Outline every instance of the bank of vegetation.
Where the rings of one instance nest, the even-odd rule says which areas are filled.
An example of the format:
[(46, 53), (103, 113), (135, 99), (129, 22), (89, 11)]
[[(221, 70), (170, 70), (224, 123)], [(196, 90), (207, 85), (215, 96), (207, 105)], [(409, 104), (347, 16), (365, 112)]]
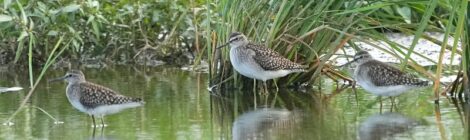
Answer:
[[(234, 87), (245, 87), (250, 88), (246, 79), (234, 73), (229, 64), (228, 49), (218, 50), (214, 48), (226, 42), (231, 31), (244, 32), (251, 40), (265, 45), (279, 52), (293, 61), (310, 66), (307, 73), (294, 74), (284, 78), (280, 86), (318, 83), (322, 74), (336, 80), (346, 79), (331, 64), (330, 58), (339, 51), (343, 50), (345, 46), (356, 47), (355, 41), (367, 42), (369, 39), (382, 41), (406, 57), (402, 58), (402, 67), (406, 66), (421, 73), (425, 77), (437, 82), (446, 66), (442, 64), (443, 57), (426, 59), (436, 60), (435, 69), (428, 70), (414, 63), (410, 56), (419, 38), (424, 38), (441, 45), (441, 57), (447, 49), (452, 51), (453, 55), (462, 55), (459, 71), (465, 71), (468, 67), (468, 45), (467, 0), (421, 0), (417, 1), (397, 0), (370, 1), (358, 0), (340, 0), (322, 1), (300, 0), (261, 0), (255, 1), (233, 0), (192, 0), (182, 1), (164, 0), (154, 1), (150, 0), (136, 1), (99, 1), (95, 0), (81, 1), (52, 1), (4, 0), (0, 7), (0, 65), (15, 65), (29, 69), (32, 86), (35, 79), (40, 78), (47, 68), (59, 62), (130, 64), (154, 64), (149, 62), (160, 61), (180, 65), (199, 65), (203, 61), (209, 62), (209, 73), (213, 84), (221, 83), (225, 79), (234, 79), (225, 84)], [(387, 32), (398, 32), (406, 34), (414, 34), (416, 38), (411, 46), (403, 46), (389, 40), (383, 35)], [(429, 31), (444, 33), (445, 40), (434, 40), (422, 33)], [(42, 75), (33, 75), (33, 68), (43, 68)], [(451, 35), (457, 41), (450, 43), (444, 43)], [(462, 73), (462, 79), (467, 79), (467, 73)], [(435, 84), (435, 90), (437, 95), (439, 85)], [(457, 89), (464, 86), (456, 85)]]

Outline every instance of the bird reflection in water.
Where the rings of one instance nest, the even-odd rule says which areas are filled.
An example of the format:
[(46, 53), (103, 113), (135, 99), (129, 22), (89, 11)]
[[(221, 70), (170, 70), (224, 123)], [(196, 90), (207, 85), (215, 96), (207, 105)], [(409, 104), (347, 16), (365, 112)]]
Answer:
[(90, 138), (88, 139), (91, 140), (117, 140), (118, 138), (113, 136), (105, 135), (104, 133), (104, 129), (105, 127), (98, 128), (94, 127), (92, 127), (92, 134)]
[(414, 127), (419, 125), (419, 122), (411, 118), (410, 118), (398, 113), (393, 113), (389, 112), (391, 113), (379, 114), (373, 115), (364, 120), (361, 124), (359, 130), (359, 139), (364, 140), (375, 140), (388, 139), (397, 136), (397, 134), (400, 134), (409, 131)]
[(232, 131), (232, 140), (241, 140), (264, 139), (274, 139), (288, 137), (295, 134), (293, 132), (298, 125), (300, 120), (300, 112), (286, 110), (286, 109), (263, 108), (259, 109), (245, 113), (240, 116), (234, 121)]

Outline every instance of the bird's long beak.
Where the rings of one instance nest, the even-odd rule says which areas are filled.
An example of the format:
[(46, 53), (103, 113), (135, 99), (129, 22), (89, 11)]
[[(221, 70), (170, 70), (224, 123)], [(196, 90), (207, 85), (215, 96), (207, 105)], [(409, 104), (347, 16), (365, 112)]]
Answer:
[(67, 77), (65, 76), (61, 77), (48, 80), (48, 82), (54, 82), (63, 80)]
[(340, 68), (348, 65), (352, 63), (357, 61), (357, 59), (353, 59), (353, 60), (348, 62), (344, 64), (339, 66)]
[(217, 47), (217, 49), (219, 49), (223, 47), (228, 46), (230, 42), (228, 42), (222, 45)]

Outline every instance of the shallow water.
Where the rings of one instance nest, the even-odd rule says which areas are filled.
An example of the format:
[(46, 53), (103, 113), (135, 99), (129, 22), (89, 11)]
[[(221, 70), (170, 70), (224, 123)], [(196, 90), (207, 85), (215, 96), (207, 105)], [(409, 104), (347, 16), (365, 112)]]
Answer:
[[(116, 114), (105, 117), (106, 127), (93, 129), (90, 117), (74, 109), (67, 100), (65, 94), (65, 82), (51, 83), (41, 82), (27, 106), (14, 117), (12, 126), (0, 125), (0, 139), (152, 139), (313, 139), (325, 140), (332, 139), (466, 139), (463, 123), (464, 119), (459, 114), (456, 108), (449, 100), (442, 98), (439, 107), (435, 106), (432, 100), (433, 95), (430, 89), (420, 89), (401, 95), (395, 99), (396, 107), (393, 113), (388, 113), (391, 106), (389, 100), (383, 100), (384, 106), (381, 114), (377, 97), (358, 89), (356, 97), (352, 89), (348, 88), (341, 92), (335, 90), (335, 84), (327, 81), (322, 86), (322, 91), (299, 92), (283, 89), (276, 93), (272, 93), (267, 96), (257, 94), (255, 99), (252, 91), (244, 91), (234, 90), (211, 93), (207, 90), (207, 75), (202, 73), (183, 71), (178, 68), (170, 68), (116, 67), (111, 69), (84, 69), (87, 80), (96, 83), (109, 87), (125, 95), (143, 98), (146, 103), (143, 107), (126, 110)], [(16, 109), (29, 90), (29, 83), (26, 71), (0, 72), (0, 87), (24, 87), (22, 91), (9, 92), (0, 95), (0, 120), (3, 124)], [(47, 72), (46, 79), (63, 76), (66, 71), (58, 70)], [(64, 123), (57, 123), (47, 115), (39, 110), (38, 107), (44, 110), (59, 121)], [(438, 110), (441, 115), (435, 115)]]

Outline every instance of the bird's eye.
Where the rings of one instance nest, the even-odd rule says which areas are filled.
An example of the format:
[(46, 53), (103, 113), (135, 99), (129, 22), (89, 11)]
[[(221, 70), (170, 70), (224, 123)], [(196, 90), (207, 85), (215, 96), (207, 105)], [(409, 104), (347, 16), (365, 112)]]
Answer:
[(67, 78), (72, 77), (72, 74), (69, 74), (66, 76)]
[(230, 42), (237, 41), (240, 39), (238, 38), (232, 38), (234, 39), (230, 40)]

